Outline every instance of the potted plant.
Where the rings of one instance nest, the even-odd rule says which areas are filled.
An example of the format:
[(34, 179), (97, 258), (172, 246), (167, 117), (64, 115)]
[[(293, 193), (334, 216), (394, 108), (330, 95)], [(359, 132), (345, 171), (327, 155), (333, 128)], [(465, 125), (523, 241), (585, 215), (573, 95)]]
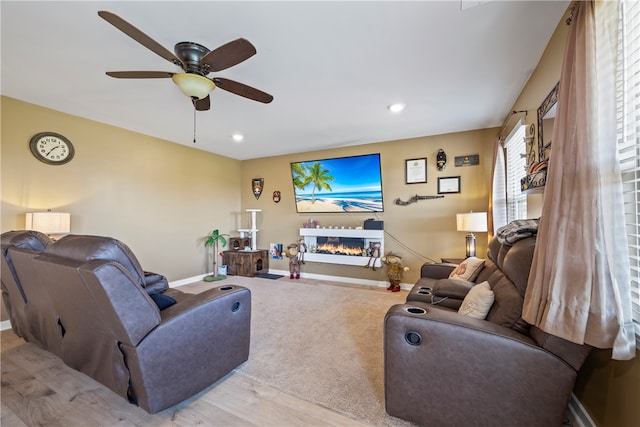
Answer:
[(225, 236), (229, 237), (229, 234), (221, 234), (218, 229), (214, 229), (205, 239), (205, 247), (213, 247), (213, 274), (211, 275), (205, 276), (203, 280), (208, 282), (213, 281), (221, 280), (227, 277), (224, 275), (219, 275), (217, 268), (217, 258), (219, 254), (219, 244), (223, 247), (226, 246), (227, 242)]

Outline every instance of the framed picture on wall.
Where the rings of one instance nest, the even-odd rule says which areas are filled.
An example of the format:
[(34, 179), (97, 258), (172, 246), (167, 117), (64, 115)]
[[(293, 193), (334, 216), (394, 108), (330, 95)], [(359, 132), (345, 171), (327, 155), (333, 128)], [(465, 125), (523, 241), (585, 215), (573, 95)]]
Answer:
[(418, 158), (414, 159), (407, 159), (405, 162), (405, 184), (427, 183), (427, 158)]
[(460, 175), (455, 177), (438, 177), (438, 194), (460, 193)]

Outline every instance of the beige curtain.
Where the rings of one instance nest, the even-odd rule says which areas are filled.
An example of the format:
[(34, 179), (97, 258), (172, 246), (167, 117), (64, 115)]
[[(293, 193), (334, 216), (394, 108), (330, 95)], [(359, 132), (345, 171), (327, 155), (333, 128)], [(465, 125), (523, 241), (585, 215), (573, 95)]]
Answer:
[(603, 1), (576, 2), (572, 23), (569, 30), (561, 74), (557, 114), (553, 131), (551, 153), (540, 226), (523, 311), (523, 319), (549, 333), (580, 344), (584, 343), (600, 348), (613, 348), (612, 357), (623, 361), (635, 356), (635, 337), (632, 319), (629, 265), (624, 226), (621, 184), (616, 145), (615, 76), (619, 2)]

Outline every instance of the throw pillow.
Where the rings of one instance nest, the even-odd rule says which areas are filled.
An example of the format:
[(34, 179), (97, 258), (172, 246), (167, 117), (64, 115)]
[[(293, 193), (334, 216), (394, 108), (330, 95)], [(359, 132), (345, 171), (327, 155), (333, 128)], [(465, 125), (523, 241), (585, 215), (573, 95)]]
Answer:
[(463, 301), (458, 311), (458, 313), (481, 320), (485, 319), (495, 299), (494, 294), (490, 287), (489, 283), (485, 281), (480, 284), (473, 286)]
[(449, 278), (458, 280), (457, 279), (465, 281), (474, 281), (484, 266), (484, 259), (481, 259), (474, 257), (467, 258), (450, 273)]
[(161, 311), (175, 304), (176, 302), (177, 301), (173, 298), (166, 295), (160, 294), (148, 294), (151, 298), (156, 304)]

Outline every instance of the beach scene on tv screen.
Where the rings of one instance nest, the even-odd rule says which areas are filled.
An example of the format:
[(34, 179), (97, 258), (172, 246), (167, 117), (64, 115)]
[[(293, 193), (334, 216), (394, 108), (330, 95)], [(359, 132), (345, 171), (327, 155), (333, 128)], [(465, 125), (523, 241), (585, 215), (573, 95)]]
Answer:
[(379, 154), (367, 155), (290, 163), (294, 188), (297, 212), (302, 213), (359, 212), (383, 212), (383, 203), (380, 158)]

